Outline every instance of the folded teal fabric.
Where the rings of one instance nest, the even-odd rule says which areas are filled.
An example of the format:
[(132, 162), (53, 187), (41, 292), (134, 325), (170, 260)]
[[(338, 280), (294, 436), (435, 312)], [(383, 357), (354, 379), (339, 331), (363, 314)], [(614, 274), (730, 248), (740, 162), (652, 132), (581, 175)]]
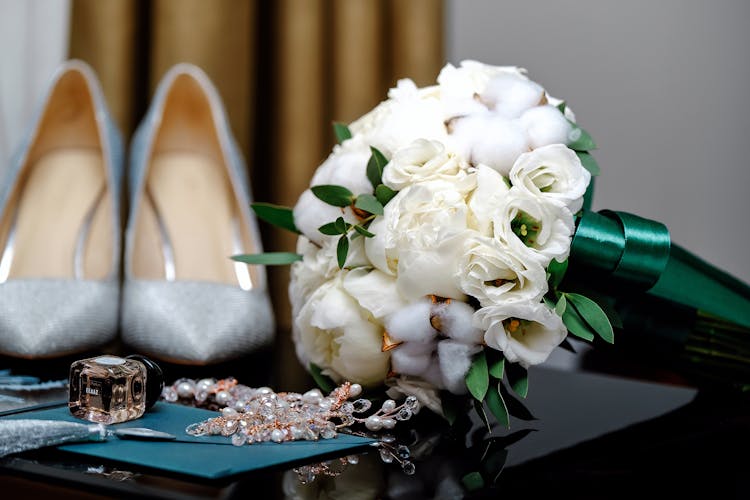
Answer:
[[(218, 413), (174, 404), (159, 402), (140, 419), (116, 425), (111, 427), (145, 427), (176, 435), (178, 441), (144, 441), (112, 439), (104, 442), (75, 444), (60, 446), (60, 450), (181, 474), (203, 478), (216, 479), (274, 466), (305, 464), (326, 457), (341, 456), (367, 448), (374, 440), (357, 436), (342, 434), (331, 440), (286, 442), (279, 444), (270, 442), (236, 447), (231, 444), (229, 438), (218, 436), (192, 436), (185, 433), (186, 426), (218, 415)], [(83, 422), (71, 415), (65, 406), (56, 408), (19, 413), (3, 418), (57, 420)]]

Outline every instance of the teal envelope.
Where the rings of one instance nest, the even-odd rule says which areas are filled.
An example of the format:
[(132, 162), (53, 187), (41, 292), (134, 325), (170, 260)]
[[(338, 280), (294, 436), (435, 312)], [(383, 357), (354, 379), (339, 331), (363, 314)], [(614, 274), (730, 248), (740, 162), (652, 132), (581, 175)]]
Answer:
[[(59, 449), (75, 453), (166, 471), (205, 478), (216, 479), (269, 467), (283, 465), (290, 466), (313, 462), (324, 457), (341, 456), (359, 451), (370, 446), (375, 440), (341, 433), (335, 438), (327, 440), (253, 444), (239, 447), (232, 445), (229, 438), (220, 436), (191, 436), (184, 431), (188, 425), (217, 416), (216, 412), (173, 404), (159, 402), (140, 419), (116, 425), (111, 427), (144, 427), (176, 435), (178, 441), (141, 441), (113, 438), (104, 442), (63, 445)], [(3, 418), (57, 420), (83, 422), (71, 415), (66, 406), (14, 414)]]

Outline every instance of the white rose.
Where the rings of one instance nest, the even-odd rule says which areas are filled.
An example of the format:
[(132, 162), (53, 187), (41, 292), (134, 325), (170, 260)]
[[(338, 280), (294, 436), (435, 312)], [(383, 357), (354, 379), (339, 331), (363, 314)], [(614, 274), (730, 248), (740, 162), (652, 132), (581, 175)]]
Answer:
[(325, 224), (335, 221), (338, 217), (342, 217), (349, 223), (357, 223), (358, 220), (349, 207), (343, 208), (330, 205), (317, 198), (308, 188), (301, 195), (293, 209), (293, 214), (295, 225), (302, 233), (306, 237), (311, 241), (321, 246), (325, 241), (335, 238), (330, 236), (325, 235), (319, 231), (319, 227)]
[(572, 127), (568, 121), (559, 110), (558, 108), (548, 105), (531, 108), (522, 114), (520, 120), (528, 141), (532, 148), (536, 149), (551, 144), (567, 144)]
[(506, 181), (498, 172), (491, 168), (484, 165), (479, 165), (476, 170), (476, 188), (470, 197), (468, 205), (470, 209), (469, 222), (471, 228), (475, 229), (485, 236), (492, 236), (492, 216), (497, 209), (502, 206), (505, 198), (510, 189)]
[(523, 153), (529, 151), (529, 144), (518, 120), (511, 120), (492, 113), (482, 113), (459, 118), (452, 121), (452, 131), (449, 143), (452, 149), (474, 166), (483, 164), (493, 168), (503, 175), (507, 175), (517, 158)]
[[(461, 191), (452, 183), (441, 181), (429, 181), (411, 186), (399, 192), (385, 208), (385, 230), (379, 229), (383, 234), (381, 242), (365, 243), (370, 245), (369, 255), (377, 245), (384, 250), (385, 257), (370, 258), (375, 262), (397, 262), (397, 282), (399, 291), (409, 301), (430, 294), (461, 299), (463, 294), (458, 287), (455, 278), (467, 228), (468, 207), (464, 201), (468, 191)], [(473, 174), (466, 179), (475, 181)]]
[(473, 235), (466, 240), (458, 277), (462, 291), (478, 300), (482, 306), (494, 305), (503, 302), (526, 301), (538, 301), (547, 291), (546, 273), (543, 267), (535, 260), (518, 255), (498, 240), (477, 235)]
[(514, 186), (508, 193), (503, 204), (492, 216), (494, 236), (506, 245), (518, 256), (527, 255), (541, 264), (545, 268), (553, 258), (559, 261), (565, 260), (569, 254), (571, 240), (574, 230), (574, 217), (568, 208), (534, 197)]
[(476, 312), (474, 317), (475, 325), (485, 329), (485, 341), (489, 347), (502, 351), (506, 359), (513, 363), (517, 362), (526, 367), (542, 363), (546, 360), (554, 348), (565, 339), (567, 332), (562, 320), (553, 310), (538, 302), (515, 302), (483, 308)]
[(346, 380), (368, 386), (376, 385), (383, 382), (389, 368), (389, 354), (381, 351), (383, 326), (368, 320), (369, 314), (343, 289), (341, 279), (334, 279), (323, 284), (312, 294), (295, 319), (293, 328), (297, 329), (295, 336), (298, 342), (297, 350), (303, 354), (303, 361), (308, 360), (318, 365), (336, 380)]
[(384, 169), (382, 179), (385, 185), (397, 191), (421, 181), (436, 180), (457, 181), (466, 177), (467, 164), (462, 164), (456, 156), (445, 151), (445, 147), (440, 142), (418, 139), (408, 146), (397, 151)]
[(400, 80), (396, 89), (389, 94), (392, 98), (378, 106), (370, 113), (350, 125), (351, 132), (359, 136), (365, 143), (378, 149), (389, 159), (398, 150), (421, 138), (444, 142), (446, 135), (442, 106), (439, 100), (433, 92), (421, 90), (410, 80)]
[(561, 144), (552, 144), (521, 155), (516, 162), (510, 172), (510, 179), (513, 185), (527, 192), (531, 197), (542, 198), (566, 206), (574, 213), (581, 209), (583, 202), (583, 196), (591, 180), (591, 175), (582, 165), (580, 160), (574, 151)]

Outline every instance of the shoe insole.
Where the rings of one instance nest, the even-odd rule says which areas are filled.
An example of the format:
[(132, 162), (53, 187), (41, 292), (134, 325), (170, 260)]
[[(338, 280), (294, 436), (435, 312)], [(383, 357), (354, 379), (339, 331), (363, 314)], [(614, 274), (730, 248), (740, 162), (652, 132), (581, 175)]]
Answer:
[(111, 223), (108, 210), (110, 206), (109, 193), (104, 190), (106, 185), (102, 155), (99, 150), (72, 148), (48, 152), (34, 163), (26, 167), (26, 178), (18, 195), (14, 227), (13, 258), (8, 278), (75, 278), (76, 249), (81, 237), (87, 238), (81, 250), (83, 278), (102, 279), (111, 271), (112, 253)]
[(207, 156), (186, 152), (171, 152), (157, 154), (152, 158), (136, 231), (136, 238), (133, 259), (133, 272), (138, 278), (165, 279), (165, 246), (173, 259), (175, 280), (210, 281), (237, 285), (238, 281), (234, 263), (228, 258), (239, 251), (236, 247), (237, 233), (232, 223), (240, 219), (231, 185), (224, 166)]

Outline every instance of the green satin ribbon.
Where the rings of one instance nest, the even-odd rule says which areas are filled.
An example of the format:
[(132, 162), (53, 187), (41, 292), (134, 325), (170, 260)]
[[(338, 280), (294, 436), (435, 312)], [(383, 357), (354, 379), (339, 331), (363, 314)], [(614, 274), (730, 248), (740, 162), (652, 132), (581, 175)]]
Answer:
[(750, 327), (750, 286), (700, 259), (678, 246), (671, 244), (668, 230), (664, 224), (626, 213), (605, 210), (598, 213), (585, 211), (581, 217), (571, 247), (570, 260), (571, 270), (583, 268), (596, 272), (598, 281), (606, 288), (613, 289), (612, 285), (623, 285), (623, 294), (639, 290), (711, 315), (717, 316), (741, 326)]
[(670, 238), (668, 230), (663, 224), (623, 212), (617, 212), (605, 210), (598, 213), (585, 211), (579, 221), (577, 230), (572, 243), (571, 252), (572, 260), (583, 263), (588, 266), (610, 274), (613, 279), (637, 289), (646, 290), (652, 287), (659, 279), (666, 268), (670, 253)]

